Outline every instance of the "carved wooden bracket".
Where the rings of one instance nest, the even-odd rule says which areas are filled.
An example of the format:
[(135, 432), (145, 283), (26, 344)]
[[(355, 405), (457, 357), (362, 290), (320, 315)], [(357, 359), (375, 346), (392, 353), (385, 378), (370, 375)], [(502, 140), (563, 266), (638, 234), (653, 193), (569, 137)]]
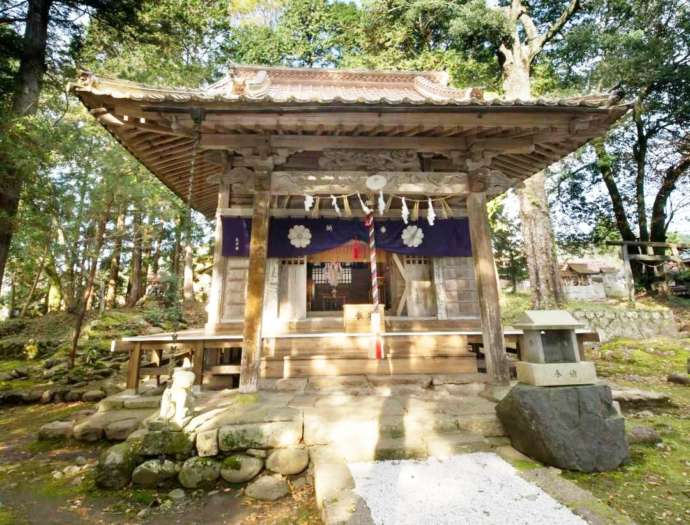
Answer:
[[(356, 192), (366, 192), (366, 180), (373, 172), (363, 171), (273, 171), (271, 190), (273, 194), (298, 195), (306, 193), (311, 194), (342, 194)], [(463, 172), (404, 172), (382, 171), (375, 174), (386, 177), (386, 183), (381, 190), (385, 193), (439, 195), (461, 194), (468, 191), (467, 174)]]
[(361, 170), (373, 172), (384, 171), (421, 171), (421, 165), (419, 157), (415, 150), (402, 150), (392, 149), (388, 150), (334, 149), (328, 149), (323, 151), (319, 161), (319, 167), (329, 170)]

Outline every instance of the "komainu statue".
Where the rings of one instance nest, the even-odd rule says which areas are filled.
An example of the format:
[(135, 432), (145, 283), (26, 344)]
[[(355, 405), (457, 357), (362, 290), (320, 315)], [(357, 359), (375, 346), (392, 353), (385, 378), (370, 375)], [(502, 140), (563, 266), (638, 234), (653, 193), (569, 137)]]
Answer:
[(164, 391), (162, 398), (159, 419), (173, 425), (182, 428), (192, 418), (195, 398), (192, 389), (195, 379), (195, 377), (190, 360), (185, 357), (182, 367), (176, 368), (173, 372), (171, 386)]

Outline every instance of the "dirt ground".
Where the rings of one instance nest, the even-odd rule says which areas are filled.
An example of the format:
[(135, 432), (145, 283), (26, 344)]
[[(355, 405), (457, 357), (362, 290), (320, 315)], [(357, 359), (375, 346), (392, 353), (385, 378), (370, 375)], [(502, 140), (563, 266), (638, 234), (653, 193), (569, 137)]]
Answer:
[(39, 442), (35, 440), (37, 429), (47, 422), (59, 419), (90, 406), (84, 403), (69, 404), (26, 406), (0, 410), (0, 419), (0, 525), (49, 524), (175, 524), (215, 524), (308, 525), (321, 523), (314, 501), (313, 489), (308, 483), (301, 487), (293, 485), (293, 494), (274, 503), (262, 503), (244, 497), (240, 487), (231, 487), (221, 483), (212, 491), (186, 491), (186, 496), (180, 504), (173, 504), (167, 496), (170, 489), (153, 490), (131, 489), (116, 491), (102, 491), (94, 486), (93, 473), (97, 457), (104, 445), (90, 445), (74, 441)]

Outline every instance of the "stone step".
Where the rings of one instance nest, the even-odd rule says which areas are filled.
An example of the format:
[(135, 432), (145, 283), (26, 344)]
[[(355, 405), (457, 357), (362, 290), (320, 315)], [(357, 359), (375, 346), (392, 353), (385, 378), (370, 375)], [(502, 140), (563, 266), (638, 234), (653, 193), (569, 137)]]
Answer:
[(348, 462), (356, 462), (377, 461), (399, 459), (410, 459), (423, 458), (427, 456), (427, 448), (425, 442), (417, 437), (412, 438), (408, 436), (400, 437), (386, 437), (370, 438), (366, 436), (352, 437), (334, 442), (331, 446)]
[(422, 435), (407, 435), (399, 437), (390, 437), (380, 436), (374, 440), (363, 436), (336, 440), (331, 446), (348, 462), (379, 461), (401, 459), (420, 459), (431, 456), (436, 457), (442, 457), (457, 454), (492, 450), (492, 444), (482, 436), (468, 432), (456, 432)]
[(488, 440), (481, 436), (470, 432), (457, 432), (425, 437), (424, 440), (428, 455), (432, 457), (445, 457), (457, 454), (476, 452), (487, 451), (492, 449), (492, 445)]

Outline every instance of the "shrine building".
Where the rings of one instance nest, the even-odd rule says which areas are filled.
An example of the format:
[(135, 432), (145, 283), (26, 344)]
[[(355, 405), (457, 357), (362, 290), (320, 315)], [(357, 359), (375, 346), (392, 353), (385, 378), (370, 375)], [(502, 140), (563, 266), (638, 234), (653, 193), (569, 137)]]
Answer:
[(136, 389), (142, 377), (169, 375), (168, 364), (185, 355), (191, 357), (199, 384), (211, 388), (239, 386), (244, 392), (260, 388), (263, 379), (362, 374), (455, 374), (485, 372), (495, 385), (509, 383), (511, 359), (506, 349), (513, 349), (520, 331), (502, 325), (486, 202), (603, 134), (628, 109), (603, 95), (559, 99), (509, 100), (486, 96), (481, 89), (452, 89), (444, 72), (394, 72), (233, 66), (223, 80), (202, 89), (159, 88), (86, 74), (70, 87), (97, 120), (134, 156), (181, 199), (216, 222), (214, 264), (205, 329), (127, 338), (121, 347), (130, 349), (129, 388)]

